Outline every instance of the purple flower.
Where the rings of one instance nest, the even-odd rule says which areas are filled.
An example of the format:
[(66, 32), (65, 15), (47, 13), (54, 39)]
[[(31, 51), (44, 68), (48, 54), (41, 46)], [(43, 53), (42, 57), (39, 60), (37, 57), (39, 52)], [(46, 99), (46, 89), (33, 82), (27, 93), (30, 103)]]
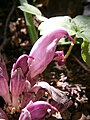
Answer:
[(46, 118), (47, 113), (49, 113), (49, 112), (53, 114), (54, 113), (58, 112), (58, 110), (54, 107), (48, 103), (43, 101), (36, 101), (38, 102), (30, 103), (22, 110), (19, 120), (27, 120), (24, 118), (28, 118), (28, 120), (44, 120), (45, 116)]
[(7, 104), (11, 103), (9, 92), (8, 84), (7, 81), (3, 75), (3, 72), (1, 66), (0, 69), (0, 96), (2, 96), (6, 103), (9, 103)]
[(23, 92), (25, 84), (26, 79), (25, 78), (21, 68), (18, 68), (15, 70), (12, 69), (11, 74), (10, 85), (10, 89), (12, 96), (12, 105), (17, 108), (18, 106), (18, 101), (19, 95)]
[(58, 63), (59, 67), (60, 66), (64, 65), (65, 62), (64, 51), (57, 51), (56, 50), (55, 55), (53, 59), (54, 60)]
[(66, 94), (67, 93), (65, 93), (58, 89), (52, 86), (51, 86), (46, 82), (38, 82), (38, 83), (34, 85), (31, 89), (31, 91), (35, 93), (36, 95), (40, 89), (44, 89), (48, 92), (52, 99), (53, 99), (57, 102), (60, 103), (64, 103), (67, 99), (68, 101), (68, 98)]
[(45, 35), (44, 35), (38, 39), (31, 50), (31, 51), (29, 55), (30, 57), (31, 55), (34, 59), (31, 64), (31, 60), (29, 59), (28, 58), (29, 71), (31, 75), (31, 79), (32, 78), (39, 74), (43, 72), (47, 66), (53, 59), (55, 54), (56, 46), (58, 42), (62, 37), (67, 36), (72, 42), (73, 44), (74, 42), (74, 41), (72, 37), (70, 37), (68, 33), (67, 32), (67, 31), (59, 29), (55, 29), (57, 30), (52, 31), (49, 33)]

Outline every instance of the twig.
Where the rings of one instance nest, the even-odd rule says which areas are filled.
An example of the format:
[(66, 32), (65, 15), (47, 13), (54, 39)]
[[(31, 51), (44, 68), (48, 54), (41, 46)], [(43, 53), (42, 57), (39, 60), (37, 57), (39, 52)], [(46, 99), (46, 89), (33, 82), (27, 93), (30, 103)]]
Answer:
[(83, 69), (89, 72), (90, 72), (90, 68), (87, 67), (89, 66), (87, 66), (78, 59), (75, 55), (71, 54), (72, 56), (78, 63)]
[(16, 1), (14, 0), (12, 0), (13, 4), (11, 10), (8, 15), (6, 21), (4, 31), (4, 37), (3, 42), (0, 47), (0, 52), (3, 52), (4, 50), (4, 48), (10, 40), (11, 39), (7, 38), (7, 32), (8, 24), (13, 13), (15, 9), (16, 5)]

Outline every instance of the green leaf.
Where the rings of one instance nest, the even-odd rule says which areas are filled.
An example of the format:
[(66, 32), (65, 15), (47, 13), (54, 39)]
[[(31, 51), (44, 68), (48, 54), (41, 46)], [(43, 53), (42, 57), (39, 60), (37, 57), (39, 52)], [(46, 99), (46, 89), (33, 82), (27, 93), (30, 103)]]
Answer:
[(42, 22), (43, 21), (45, 21), (49, 19), (45, 17), (40, 15), (37, 15), (35, 16), (39, 19), (38, 20)]
[(87, 38), (84, 36), (85, 35), (80, 32), (76, 32), (76, 40), (75, 40), (77, 44), (82, 44), (83, 40), (85, 40)]
[[(79, 32), (83, 35), (82, 37), (84, 40), (84, 38), (88, 38), (87, 39), (87, 41), (90, 41), (90, 17), (88, 16), (78, 15), (80, 16), (76, 16), (73, 20), (75, 23), (78, 29), (77, 28), (77, 32)], [(85, 37), (83, 38), (83, 36), (84, 36)]]
[[(25, 12), (24, 11), (24, 15), (26, 23), (26, 24), (28, 31), (30, 39), (33, 45), (33, 43), (36, 43), (34, 42), (38, 39), (38, 35), (36, 30), (35, 27), (33, 20), (33, 18), (32, 14)], [(21, 5), (23, 6), (24, 4), (28, 4), (27, 0), (19, 0)]]
[(78, 29), (77, 28), (76, 38), (82, 38), (83, 40), (83, 42), (81, 46), (81, 54), (83, 59), (90, 68), (90, 17), (88, 16), (78, 15), (80, 16), (76, 16), (73, 20), (75, 23)]
[(89, 67), (90, 67), (90, 42), (84, 41), (82, 44), (82, 51), (81, 52), (83, 60), (84, 60)]
[(20, 9), (24, 12), (29, 13), (35, 15), (40, 15), (41, 16), (42, 15), (39, 9), (34, 6), (27, 3), (22, 3), (24, 4), (18, 7)]
[(90, 25), (88, 30), (86, 27), (86, 29), (83, 33), (83, 34), (87, 39), (88, 42), (90, 42)]
[(73, 21), (72, 23), (72, 18), (68, 16), (61, 16), (59, 17), (53, 17), (49, 19), (44, 21), (44, 22), (41, 23), (38, 29), (40, 30), (40, 34), (42, 35), (51, 30), (57, 28), (62, 28), (66, 29), (69, 33), (71, 35), (75, 35), (76, 34), (75, 27), (76, 27), (74, 23)]

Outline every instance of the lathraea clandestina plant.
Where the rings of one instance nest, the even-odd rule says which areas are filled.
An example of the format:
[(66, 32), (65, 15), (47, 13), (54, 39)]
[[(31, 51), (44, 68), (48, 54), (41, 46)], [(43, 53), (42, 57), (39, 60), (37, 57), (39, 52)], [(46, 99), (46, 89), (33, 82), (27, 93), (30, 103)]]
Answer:
[[(64, 52), (62, 51), (56, 51), (56, 48), (57, 44), (61, 38), (66, 37), (70, 40), (71, 40), (72, 44), (74, 44), (74, 39), (68, 34), (66, 30), (60, 29), (56, 29), (40, 37), (33, 46), (31, 50), (29, 55), (24, 54), (20, 56), (17, 60), (13, 65), (11, 72), (10, 83), (9, 88), (8, 85), (8, 78), (6, 74), (7, 73), (4, 64), (4, 62), (2, 62), (3, 58), (0, 62), (0, 96), (2, 96), (6, 104), (4, 108), (4, 109), (3, 113), (1, 109), (0, 113), (1, 111), (3, 115), (4, 113), (5, 115), (4, 111), (8, 112), (10, 113), (8, 114), (12, 114), (16, 112), (21, 112), (21, 114), (19, 118), (19, 120), (44, 120), (47, 114), (52, 113), (50, 114), (58, 112), (58, 109), (56, 108), (47, 101), (39, 101), (38, 97), (33, 93), (37, 93), (38, 95), (38, 91), (40, 87), (39, 85), (35, 87), (35, 83), (39, 81), (37, 80), (40, 78), (36, 77), (43, 72), (52, 60), (59, 62), (57, 63), (60, 65), (64, 64), (65, 60), (64, 59)], [(48, 82), (47, 85), (46, 83), (43, 85), (41, 85), (41, 88), (45, 89), (54, 100), (54, 101), (58, 102), (58, 97), (61, 99), (61, 103), (57, 103), (60, 104), (64, 104), (67, 98), (66, 95), (67, 94), (63, 95), (64, 93), (60, 91), (60, 90), (50, 86), (49, 86)], [(2, 115), (0, 119), (3, 119)], [(9, 118), (5, 117), (5, 120)], [(57, 92), (58, 94), (58, 96), (56, 96)], [(45, 84), (46, 86), (44, 87)], [(47, 91), (46, 89), (47, 87)], [(65, 96), (65, 100), (64, 98)]]

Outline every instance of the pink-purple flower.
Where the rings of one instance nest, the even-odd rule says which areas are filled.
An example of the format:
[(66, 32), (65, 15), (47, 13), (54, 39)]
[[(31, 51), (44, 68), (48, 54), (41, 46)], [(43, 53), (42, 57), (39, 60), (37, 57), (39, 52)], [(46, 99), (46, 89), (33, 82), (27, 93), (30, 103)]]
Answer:
[(30, 103), (23, 109), (22, 110), (19, 120), (45, 120), (43, 119), (47, 116), (45, 115), (48, 115), (50, 111), (50, 113), (55, 113), (59, 111), (54, 107), (48, 103), (44, 101), (37, 101), (33, 103)]
[(10, 83), (10, 89), (12, 96), (12, 104), (14, 107), (18, 108), (18, 101), (19, 95), (21, 95), (24, 89), (26, 78), (25, 78), (21, 68), (18, 68), (15, 70), (12, 69)]
[[(53, 60), (55, 53), (56, 47), (59, 40), (63, 37), (65, 37), (65, 36), (69, 38), (74, 45), (74, 39), (70, 36), (69, 35), (67, 32), (67, 31), (59, 29), (55, 29), (57, 30), (52, 31), (45, 35), (44, 35), (37, 40), (30, 52), (29, 56), (32, 56), (34, 59), (31, 64), (31, 59), (28, 59), (29, 71), (31, 75), (31, 79), (32, 78), (39, 74), (43, 72), (49, 63)], [(58, 61), (60, 65), (59, 59), (58, 57)]]
[[(54, 88), (54, 87), (49, 85), (48, 83), (44, 85), (43, 84), (35, 86), (32, 85), (36, 83), (36, 81), (39, 81), (39, 77), (36, 77), (43, 72), (51, 61), (57, 61), (59, 65), (61, 65), (65, 62), (64, 57), (63, 51), (55, 51), (58, 42), (62, 37), (67, 36), (71, 41), (74, 45), (74, 41), (72, 37), (70, 37), (66, 30), (56, 29), (43, 36), (38, 39), (31, 50), (29, 55), (23, 54), (25, 55), (21, 55), (13, 65), (11, 73), (10, 84), (10, 93), (9, 91), (8, 82), (8, 78), (6, 74), (7, 73), (5, 65), (0, 60), (0, 96), (2, 96), (6, 103), (8, 107), (10, 107), (11, 114), (12, 113), (14, 108), (14, 112), (18, 111), (19, 113), (21, 109), (21, 114), (19, 120), (44, 120), (45, 116), (46, 118), (47, 113), (54, 113), (59, 111), (55, 108), (55, 107), (51, 105), (46, 101), (37, 101), (39, 97), (38, 98), (35, 94), (39, 89), (41, 87), (45, 89), (46, 89), (53, 99), (57, 102), (59, 102), (59, 100), (61, 100), (63, 104), (64, 102), (67, 98), (67, 96), (62, 94), (61, 91), (58, 89)], [(27, 106), (24, 109), (23, 108), (22, 110), (23, 106)], [(30, 102), (28, 101), (32, 101), (32, 103)]]

